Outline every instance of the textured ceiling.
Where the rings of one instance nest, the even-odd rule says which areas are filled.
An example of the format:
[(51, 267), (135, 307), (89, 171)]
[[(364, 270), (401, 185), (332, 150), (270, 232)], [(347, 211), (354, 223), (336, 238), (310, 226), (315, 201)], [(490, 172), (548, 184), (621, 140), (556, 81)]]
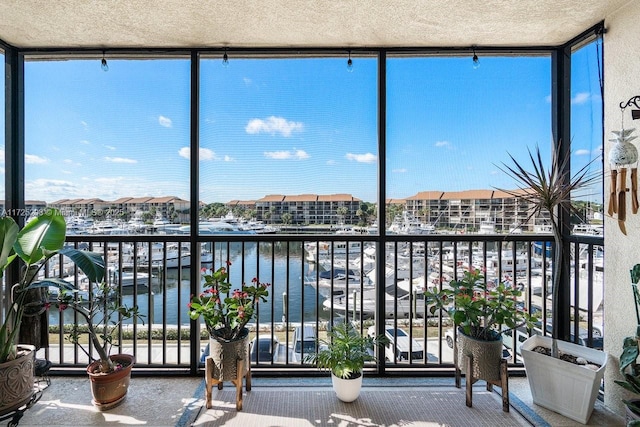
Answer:
[(145, 48), (220, 47), (401, 47), (536, 46), (562, 44), (598, 22), (630, 0), (313, 0), (2, 0), (0, 4), (0, 39), (19, 48)]

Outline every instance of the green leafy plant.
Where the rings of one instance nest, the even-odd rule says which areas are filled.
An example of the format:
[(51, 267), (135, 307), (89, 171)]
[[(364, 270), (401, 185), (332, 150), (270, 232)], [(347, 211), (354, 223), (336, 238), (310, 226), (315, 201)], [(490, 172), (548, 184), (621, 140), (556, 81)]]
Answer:
[(361, 335), (351, 323), (343, 322), (333, 326), (327, 333), (327, 338), (319, 340), (319, 352), (307, 354), (304, 359), (304, 363), (316, 364), (320, 370), (329, 370), (337, 377), (345, 379), (353, 379), (360, 376), (366, 362), (377, 360), (374, 351), (375, 345), (387, 345), (388, 339), (384, 336), (373, 337)]
[[(637, 361), (640, 351), (638, 340), (640, 339), (640, 293), (638, 290), (637, 285), (640, 280), (640, 264), (636, 264), (630, 271), (632, 289), (634, 297), (637, 321), (636, 336), (625, 337), (623, 341), (623, 351), (620, 357), (620, 373), (624, 376), (624, 381), (620, 380), (614, 380), (615, 383), (621, 386), (625, 389), (640, 396), (640, 367)], [(622, 401), (632, 412), (640, 414), (640, 400), (625, 400)], [(631, 421), (626, 426), (640, 426), (640, 421)]]
[(537, 321), (536, 317), (530, 314), (521, 305), (518, 299), (522, 295), (521, 291), (500, 282), (494, 287), (490, 289), (481, 270), (472, 268), (463, 272), (463, 277), (459, 280), (451, 281), (448, 286), (444, 286), (440, 289), (426, 290), (425, 297), (432, 316), (439, 310), (446, 312), (456, 326), (461, 328), (465, 335), (481, 340), (492, 341), (499, 339), (501, 333), (505, 333), (522, 326), (533, 327)]
[[(116, 344), (121, 325), (125, 320), (133, 318), (143, 324), (143, 315), (139, 314), (138, 306), (129, 307), (123, 304), (121, 294), (104, 282), (95, 287), (95, 291), (88, 301), (83, 299), (77, 294), (77, 289), (65, 281), (60, 279), (53, 278), (45, 281), (48, 285), (57, 287), (59, 291), (56, 298), (47, 303), (47, 309), (50, 303), (62, 311), (72, 309), (84, 319), (85, 326), (77, 323), (72, 325), (67, 337), (70, 342), (79, 346), (82, 350), (92, 361), (100, 361), (97, 372), (107, 373), (117, 370), (122, 367), (109, 358), (111, 347)], [(93, 347), (98, 354), (98, 358), (94, 358), (88, 348), (82, 344), (81, 337), (86, 333)]]
[[(262, 283), (255, 277), (250, 284), (243, 283), (240, 289), (231, 290), (232, 286), (228, 279), (228, 271), (226, 267), (222, 267), (208, 274), (203, 274), (204, 283), (202, 292), (198, 295), (193, 296), (188, 304), (190, 318), (194, 320), (202, 317), (211, 338), (224, 342), (239, 339), (246, 325), (254, 316), (259, 301), (267, 301), (269, 283)], [(207, 269), (203, 268), (201, 272), (206, 273)], [(227, 266), (232, 265), (228, 261)]]
[(87, 276), (91, 280), (95, 281), (102, 280), (104, 276), (104, 260), (99, 254), (70, 248), (63, 248), (66, 237), (66, 222), (58, 210), (49, 209), (30, 221), (21, 229), (13, 218), (7, 216), (0, 218), (0, 278), (4, 276), (5, 271), (12, 263), (18, 259), (22, 261), (24, 265), (17, 284), (7, 284), (7, 295), (11, 298), (11, 302), (6, 311), (4, 319), (0, 327), (0, 363), (14, 359), (17, 355), (18, 336), (23, 317), (28, 309), (34, 309), (33, 305), (42, 305), (42, 301), (29, 301), (28, 292), (34, 289), (48, 287), (49, 283), (42, 279), (41, 270), (52, 257), (58, 255), (63, 255), (71, 259)]

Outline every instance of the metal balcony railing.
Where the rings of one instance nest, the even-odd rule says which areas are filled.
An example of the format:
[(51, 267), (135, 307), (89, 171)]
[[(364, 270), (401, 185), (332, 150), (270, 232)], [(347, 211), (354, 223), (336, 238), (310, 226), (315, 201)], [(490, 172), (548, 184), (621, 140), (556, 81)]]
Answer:
[[(483, 268), (488, 282), (504, 281), (523, 290), (522, 305), (540, 316), (541, 324), (535, 331), (517, 331), (504, 339), (510, 349), (512, 366), (520, 366), (519, 345), (530, 333), (549, 334), (551, 321), (552, 236), (546, 234), (482, 235), (446, 234), (373, 236), (369, 235), (248, 235), (215, 236), (136, 235), (68, 236), (68, 244), (102, 253), (107, 261), (108, 282), (123, 294), (125, 303), (138, 305), (146, 322), (125, 324), (120, 332), (120, 346), (112, 352), (134, 353), (138, 371), (192, 373), (201, 369), (208, 342), (205, 327), (189, 320), (187, 306), (191, 295), (199, 291), (201, 269), (216, 269), (229, 261), (230, 282), (238, 286), (255, 278), (271, 284), (268, 301), (259, 305), (256, 321), (250, 325), (252, 339), (257, 340), (251, 362), (257, 372), (316, 372), (316, 367), (303, 363), (305, 354), (316, 351), (316, 338), (322, 338), (334, 322), (346, 319), (355, 323), (363, 335), (384, 329), (391, 343), (378, 354), (380, 362), (369, 366), (370, 370), (380, 374), (396, 372), (443, 372), (452, 368), (454, 333), (449, 319), (440, 315), (432, 317), (425, 306), (424, 289), (440, 286), (459, 276), (469, 267)], [(574, 341), (592, 347), (601, 347), (603, 334), (603, 237), (576, 236), (572, 238), (571, 285), (571, 314)], [(71, 311), (49, 312), (50, 345), (41, 356), (53, 361), (54, 369), (83, 370), (88, 361), (87, 356), (65, 339), (65, 326), (79, 321)], [(93, 291), (80, 272), (57, 258), (46, 270), (46, 275), (63, 277), (72, 282), (88, 297)]]

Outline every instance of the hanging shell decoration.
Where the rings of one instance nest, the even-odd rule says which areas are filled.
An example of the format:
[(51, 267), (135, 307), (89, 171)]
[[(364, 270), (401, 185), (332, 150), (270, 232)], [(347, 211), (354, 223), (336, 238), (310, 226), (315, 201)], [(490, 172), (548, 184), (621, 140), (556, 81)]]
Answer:
[(611, 131), (616, 137), (609, 140), (614, 143), (609, 153), (609, 161), (611, 165), (611, 185), (608, 210), (609, 215), (613, 216), (617, 215), (618, 223), (621, 231), (626, 235), (626, 229), (625, 225), (626, 215), (626, 192), (630, 190), (627, 186), (627, 177), (628, 169), (630, 169), (631, 193), (631, 213), (636, 214), (639, 208), (638, 197), (638, 184), (637, 173), (638, 149), (630, 142), (637, 137), (630, 134), (636, 129), (624, 129), (620, 131)]

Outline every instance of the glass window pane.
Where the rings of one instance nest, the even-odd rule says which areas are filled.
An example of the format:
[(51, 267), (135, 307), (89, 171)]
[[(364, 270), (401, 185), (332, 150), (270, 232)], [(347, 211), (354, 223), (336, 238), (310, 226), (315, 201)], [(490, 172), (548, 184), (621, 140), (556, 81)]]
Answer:
[[(571, 162), (572, 176), (588, 164), (591, 172), (602, 177), (602, 131), (602, 110), (603, 104), (600, 79), (602, 71), (601, 41), (594, 41), (584, 46), (572, 53), (571, 82), (571, 103), (572, 155)], [(572, 194), (572, 200), (579, 212), (572, 216), (573, 232), (579, 234), (603, 235), (603, 184), (602, 179), (598, 179), (594, 184), (587, 189)], [(626, 111), (625, 123), (632, 127), (630, 113)]]
[(206, 204), (201, 213), (201, 218), (211, 220), (201, 228), (201, 233), (209, 233), (214, 222), (233, 220), (295, 233), (303, 230), (324, 231), (334, 230), (339, 226), (368, 226), (375, 218), (374, 204), (377, 197), (377, 60), (373, 57), (354, 57), (352, 72), (347, 69), (347, 57), (250, 59), (235, 58), (230, 54), (228, 66), (224, 67), (220, 58), (203, 59), (201, 64), (200, 183), (200, 200)]
[(138, 60), (108, 60), (108, 71), (102, 71), (99, 60), (71, 60), (60, 61), (30, 61), (25, 63), (25, 197), (61, 209), (67, 217), (77, 216), (95, 220), (90, 232), (111, 233), (162, 232), (162, 225), (154, 224), (155, 219), (169, 221), (174, 228), (189, 221), (189, 185), (190, 61), (186, 59)]
[(405, 234), (438, 232), (442, 233), (507, 232), (516, 226), (533, 232), (535, 218), (527, 221), (526, 209), (513, 208), (513, 199), (494, 192), (498, 188), (513, 190), (518, 186), (498, 167), (510, 161), (508, 153), (519, 159), (528, 159), (528, 151), (539, 145), (545, 155), (549, 155), (551, 143), (550, 56), (510, 57), (479, 56), (480, 66), (475, 68), (470, 54), (466, 57), (392, 57), (388, 59), (387, 99), (386, 196), (388, 200), (386, 224), (390, 231)]

